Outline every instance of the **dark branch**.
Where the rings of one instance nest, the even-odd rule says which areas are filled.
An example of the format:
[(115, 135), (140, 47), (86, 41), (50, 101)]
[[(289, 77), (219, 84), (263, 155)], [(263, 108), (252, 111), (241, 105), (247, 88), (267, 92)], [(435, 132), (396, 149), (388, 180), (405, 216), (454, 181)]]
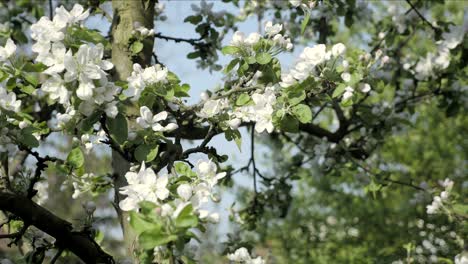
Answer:
[(441, 30), (437, 28), (430, 23), (419, 11), (411, 2), (410, 0), (406, 0), (406, 2), (410, 5), (411, 9), (415, 11), (418, 16), (419, 16), (421, 20), (431, 27), (431, 28), (437, 35), (440, 31)]
[(46, 209), (40, 206), (29, 199), (27, 197), (8, 192), (0, 192), (0, 210), (7, 211), (21, 218), (24, 222), (36, 227), (46, 233), (55, 238), (58, 246), (69, 250), (81, 259), (86, 263), (114, 263), (113, 258), (102, 250), (98, 244), (87, 234), (80, 232), (74, 232), (71, 224), (55, 215)]
[(161, 33), (157, 33), (153, 36), (156, 38), (165, 39), (163, 40), (169, 41), (173, 41), (177, 43), (183, 42), (188, 43), (192, 45), (200, 45), (201, 40), (203, 40), (204, 36), (202, 36), (198, 38), (194, 38), (190, 39), (180, 38), (168, 36), (162, 35)]

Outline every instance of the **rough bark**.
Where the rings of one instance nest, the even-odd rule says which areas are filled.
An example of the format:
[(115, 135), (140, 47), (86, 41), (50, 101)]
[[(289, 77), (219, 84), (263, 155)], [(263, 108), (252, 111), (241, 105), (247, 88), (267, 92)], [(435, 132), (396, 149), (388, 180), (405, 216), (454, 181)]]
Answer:
[[(146, 0), (135, 0), (131, 1), (113, 0), (112, 3), (114, 17), (113, 18), (111, 29), (112, 53), (112, 59), (115, 69), (114, 80), (126, 80), (131, 74), (133, 64), (136, 62), (143, 66), (150, 64), (154, 42), (153, 38), (148, 38), (143, 42), (144, 46), (143, 51), (134, 57), (129, 49), (129, 43), (135, 24), (137, 23), (149, 29), (154, 28), (154, 6), (156, 1)], [(134, 259), (134, 263), (137, 263), (134, 253), (136, 238), (128, 223), (128, 214), (120, 210), (118, 206), (119, 202), (124, 198), (119, 193), (119, 189), (127, 184), (124, 176), (129, 168), (129, 162), (117, 152), (113, 150), (112, 155), (112, 165), (115, 177), (114, 185), (115, 189), (115, 200), (116, 208), (122, 228), (125, 246), (128, 254)]]

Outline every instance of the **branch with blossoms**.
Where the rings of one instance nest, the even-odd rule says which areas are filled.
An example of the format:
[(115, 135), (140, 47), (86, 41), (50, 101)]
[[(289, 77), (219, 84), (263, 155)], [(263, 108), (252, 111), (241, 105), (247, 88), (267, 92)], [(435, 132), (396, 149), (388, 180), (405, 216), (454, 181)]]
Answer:
[[(453, 33), (443, 35), (435, 54), (406, 63), (398, 61), (393, 80), (385, 80), (379, 73), (394, 65), (383, 37), (371, 53), (339, 43), (326, 45), (330, 30), (329, 17), (319, 16), (319, 39), (322, 44), (305, 47), (289, 70), (283, 70), (278, 55), (293, 50), (293, 44), (282, 25), (267, 21), (263, 27), (266, 34), (235, 32), (231, 42), (221, 51), (232, 58), (222, 71), (226, 76), (224, 85), (216, 91), (203, 93), (199, 104), (188, 105), (183, 101), (189, 94), (190, 86), (184, 83), (163, 64), (145, 65), (152, 59), (146, 53), (151, 50), (154, 38), (191, 44), (200, 50), (188, 57), (216, 57), (218, 32), (211, 30), (208, 22), (217, 19), (211, 10), (212, 4), (201, 2), (202, 8), (193, 8), (198, 14), (186, 20), (193, 24), (205, 23), (206, 27), (199, 27), (200, 39), (177, 38), (163, 35), (141, 25), (141, 20), (152, 27), (154, 20), (139, 17), (125, 20), (120, 12), (140, 12), (153, 2), (146, 2), (134, 10), (116, 0), (115, 16), (112, 27), (114, 36), (104, 37), (97, 31), (86, 28), (83, 23), (90, 13), (77, 3), (70, 12), (61, 6), (51, 18), (43, 17), (31, 25), (32, 51), (35, 59), (24, 61), (16, 56), (16, 44), (10, 38), (0, 50), (0, 102), (1, 152), (13, 153), (19, 148), (37, 159), (37, 165), (33, 176), (23, 195), (0, 191), (0, 208), (17, 216), (24, 222), (24, 229), (4, 237), (16, 239), (32, 224), (57, 239), (57, 248), (69, 250), (86, 262), (113, 262), (112, 257), (105, 253), (87, 230), (74, 231), (69, 223), (33, 202), (45, 167), (55, 163), (71, 175), (65, 183), (74, 187), (73, 199), (97, 189), (114, 186), (117, 210), (125, 234), (127, 224), (136, 235), (127, 240), (131, 246), (129, 254), (153, 261), (189, 262), (194, 260), (184, 254), (184, 247), (200, 237), (199, 233), (219, 220), (219, 214), (209, 204), (219, 202), (218, 184), (227, 176), (221, 165), (227, 159), (209, 144), (217, 134), (241, 146), (242, 136), (239, 128), (250, 127), (251, 150), (249, 163), (230, 174), (252, 168), (253, 173), (254, 211), (244, 211), (257, 216), (258, 196), (262, 195), (259, 177), (266, 182), (287, 185), (299, 168), (319, 155), (333, 166), (332, 156), (359, 162), (367, 158), (378, 143), (368, 141), (369, 134), (379, 133), (398, 123), (399, 113), (412, 103), (430, 96), (442, 94), (441, 88), (419, 91), (419, 83), (434, 79), (442, 81), (446, 69), (454, 62), (450, 56), (463, 42)], [(264, 176), (257, 167), (255, 156), (255, 139), (258, 134), (274, 136), (280, 134), (309, 156), (298, 160), (291, 172), (276, 179)], [(98, 145), (104, 145), (113, 152), (114, 177), (95, 175), (86, 168), (85, 154)], [(72, 136), (73, 143), (65, 161), (42, 155), (33, 149), (40, 147), (52, 131)], [(261, 257), (252, 257), (245, 248), (239, 248), (227, 258), (238, 263), (264, 263)], [(313, 150), (304, 149), (293, 139), (295, 135), (313, 135), (316, 144)], [(400, 85), (400, 74), (414, 74), (414, 86), (410, 89)], [(316, 2), (291, 1), (292, 6), (313, 9)], [(184, 149), (182, 140), (201, 139), (196, 146)], [(410, 40), (410, 36), (393, 48), (396, 55)], [(389, 102), (387, 92), (394, 83), (396, 99)], [(109, 54), (116, 58), (119, 50), (124, 55), (126, 64), (117, 59), (109, 61)], [(383, 181), (414, 187), (409, 183), (384, 178)], [(125, 41), (118, 43), (121, 27), (132, 27), (122, 33)], [(337, 124), (326, 126), (322, 120), (331, 117)], [(191, 160), (195, 153), (205, 155), (196, 163)], [(392, 27), (385, 34), (396, 34), (398, 27)]]

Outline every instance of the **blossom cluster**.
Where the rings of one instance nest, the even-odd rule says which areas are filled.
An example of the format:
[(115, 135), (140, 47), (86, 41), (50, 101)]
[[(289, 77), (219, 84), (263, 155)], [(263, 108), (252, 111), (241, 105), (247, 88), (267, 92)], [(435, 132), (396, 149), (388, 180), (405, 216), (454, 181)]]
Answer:
[(415, 73), (416, 77), (421, 80), (425, 80), (434, 75), (434, 71), (439, 71), (447, 69), (449, 67), (451, 58), (450, 51), (455, 48), (462, 43), (465, 34), (467, 29), (462, 26), (455, 26), (451, 25), (448, 32), (444, 32), (442, 35), (443, 40), (437, 42), (437, 49), (436, 53), (429, 52), (426, 57), (421, 59), (414, 65), (414, 69), (408, 69), (412, 66), (408, 64), (403, 65), (409, 70)]
[(435, 195), (431, 204), (426, 206), (426, 210), (427, 214), (435, 214), (441, 211), (441, 210), (444, 206), (444, 202), (445, 202), (449, 199), (450, 193), (453, 187), (454, 182), (448, 178), (441, 182), (440, 181), (440, 185), (446, 189), (440, 193), (440, 196)]
[[(102, 105), (104, 110), (109, 117), (115, 117), (118, 113), (116, 97), (121, 89), (108, 79), (107, 72), (113, 68), (113, 64), (109, 61), (104, 59), (104, 48), (102, 44), (85, 43), (80, 45), (77, 50), (73, 47), (67, 47), (66, 40), (69, 33), (75, 28), (79, 28), (80, 24), (89, 16), (89, 10), (85, 10), (81, 5), (75, 4), (70, 12), (62, 6), (55, 9), (55, 15), (51, 21), (48, 17), (43, 17), (31, 26), (31, 38), (35, 41), (31, 50), (37, 54), (36, 61), (48, 66), (44, 73), (47, 77), (43, 82), (40, 90), (49, 96), (49, 99), (63, 105), (68, 109), (65, 114), (58, 114), (67, 116), (58, 122), (63, 124), (70, 120), (68, 113), (74, 113), (75, 109), (71, 103), (71, 98), (76, 92), (76, 97), (81, 100), (77, 110), (86, 116), (91, 115), (97, 107)], [(77, 87), (76, 91), (72, 90)]]
[(143, 69), (139, 64), (135, 63), (133, 66), (133, 71), (127, 79), (128, 84), (128, 88), (123, 91), (123, 94), (128, 97), (133, 101), (136, 101), (140, 98), (141, 94), (146, 87), (156, 84), (161, 83), (163, 84), (167, 82), (168, 70), (164, 67), (158, 64)]
[(154, 116), (150, 109), (146, 106), (142, 106), (141, 108), (140, 106), (140, 114), (141, 116), (137, 118), (136, 122), (143, 128), (145, 129), (151, 127), (153, 131), (158, 132), (169, 132), (174, 130), (178, 128), (178, 125), (175, 123), (170, 123), (165, 126), (162, 126), (159, 122), (167, 119), (168, 115), (167, 111), (163, 111), (155, 115)]
[(233, 253), (227, 255), (227, 258), (235, 263), (240, 264), (265, 264), (265, 261), (260, 256), (256, 258), (252, 258), (247, 249), (243, 247), (239, 248)]
[(161, 216), (176, 218), (182, 209), (191, 204), (195, 212), (201, 220), (205, 220), (211, 222), (218, 222), (219, 218), (219, 214), (210, 212), (209, 210), (204, 209), (204, 205), (211, 200), (216, 202), (215, 193), (215, 187), (220, 179), (226, 176), (226, 172), (217, 173), (217, 166), (212, 160), (199, 160), (196, 166), (197, 170), (195, 179), (191, 182), (184, 182), (179, 184), (176, 189), (176, 193), (170, 193), (169, 188), (173, 181), (177, 179), (173, 174), (164, 174), (160, 176), (156, 175), (150, 166), (148, 169), (143, 161), (138, 173), (131, 171), (127, 172), (125, 176), (129, 186), (122, 187), (119, 193), (128, 196), (119, 203), (119, 207), (125, 211), (137, 210), (140, 203), (145, 201), (153, 203), (160, 206), (160, 212)]
[(209, 99), (205, 101), (203, 107), (198, 114), (200, 117), (207, 118), (212, 118), (220, 115), (225, 112), (229, 118), (226, 121), (227, 125), (232, 129), (237, 129), (242, 122), (251, 122), (255, 123), (255, 130), (258, 134), (266, 130), (269, 134), (274, 131), (273, 118), (274, 108), (276, 104), (276, 94), (275, 96), (276, 88), (274, 87), (266, 87), (264, 90), (260, 89), (251, 94), (252, 103), (242, 106), (232, 107), (227, 98), (217, 99)]
[[(344, 84), (344, 90), (342, 98), (345, 101), (351, 98), (355, 92), (355, 88), (359, 88), (359, 91), (363, 93), (369, 93), (372, 87), (366, 82), (358, 82), (361, 80), (353, 80), (349, 62), (345, 57), (346, 47), (343, 43), (337, 43), (328, 50), (325, 44), (318, 44), (312, 47), (306, 47), (300, 55), (298, 60), (288, 74), (282, 74), (280, 85), (285, 88), (304, 81), (311, 77), (318, 82), (323, 76), (323, 69), (328, 66), (327, 63), (330, 62), (332, 67), (338, 66), (334, 70), (340, 69), (341, 82)], [(370, 55), (366, 53), (366, 56), (361, 56), (361, 60), (366, 61), (370, 59)], [(382, 63), (388, 62), (388, 57), (382, 57)], [(381, 55), (381, 52), (376, 54), (375, 60), (379, 59)], [(369, 63), (367, 67), (372, 66)]]
[[(266, 21), (264, 29), (265, 29), (266, 40), (272, 40), (273, 47), (268, 51), (273, 52), (277, 52), (283, 50), (290, 50), (294, 47), (289, 38), (279, 33), (283, 30), (283, 25), (279, 24), (274, 24), (270, 21)], [(241, 48), (245, 52), (250, 53), (250, 54), (254, 52), (253, 47), (262, 40), (264, 39), (259, 33), (255, 32), (251, 33), (247, 36), (242, 32), (236, 31), (233, 36), (230, 44), (237, 47)]]

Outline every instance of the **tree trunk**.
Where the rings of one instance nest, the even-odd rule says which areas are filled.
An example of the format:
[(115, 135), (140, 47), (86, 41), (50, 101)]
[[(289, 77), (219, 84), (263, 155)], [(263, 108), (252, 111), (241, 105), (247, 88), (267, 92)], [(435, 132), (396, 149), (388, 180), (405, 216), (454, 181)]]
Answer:
[[(156, 0), (133, 0), (129, 1), (117, 0), (112, 0), (113, 12), (113, 19), (111, 29), (112, 55), (112, 59), (115, 69), (114, 80), (125, 80), (131, 75), (132, 67), (135, 62), (145, 66), (150, 64), (154, 43), (154, 39), (148, 38), (143, 42), (144, 46), (143, 51), (134, 57), (129, 49), (129, 42), (132, 35), (132, 31), (136, 23), (149, 29), (154, 28), (154, 9)], [(123, 238), (127, 253), (132, 257), (134, 263), (138, 263), (134, 253), (136, 238), (130, 227), (128, 220), (128, 213), (121, 211), (118, 206), (119, 202), (123, 198), (119, 193), (120, 188), (127, 185), (124, 175), (129, 170), (130, 164), (118, 152), (112, 151), (112, 165), (114, 173), (116, 177), (114, 183), (116, 208), (123, 231)]]

